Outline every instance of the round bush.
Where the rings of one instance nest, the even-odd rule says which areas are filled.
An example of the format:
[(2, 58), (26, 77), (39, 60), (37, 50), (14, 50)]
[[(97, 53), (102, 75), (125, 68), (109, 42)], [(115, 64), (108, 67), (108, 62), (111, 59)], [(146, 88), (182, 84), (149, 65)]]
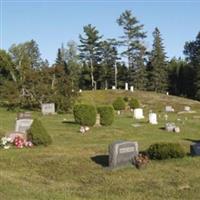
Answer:
[(122, 99), (126, 102), (130, 101), (128, 100), (130, 99), (126, 96)]
[(125, 108), (125, 100), (124, 102), (123, 98), (119, 97), (113, 102), (113, 106), (115, 110), (124, 110)]
[(100, 124), (103, 125), (108, 126), (112, 124), (114, 120), (114, 110), (112, 106), (100, 106), (97, 108), (99, 115), (100, 113)]
[(43, 126), (41, 122), (37, 119), (35, 119), (32, 124), (30, 128), (27, 132), (27, 139), (33, 143), (35, 145), (42, 145), (46, 146), (52, 143), (52, 140), (49, 134), (48, 134), (46, 130)]
[(79, 104), (75, 105), (73, 110), (74, 116), (75, 121), (81, 125), (89, 126), (93, 126), (96, 122), (96, 108), (92, 105), (82, 104)]
[(140, 104), (138, 100), (133, 98), (131, 98), (130, 102), (129, 100), (129, 105), (131, 109), (135, 109), (140, 107)]
[(172, 158), (181, 158), (185, 156), (186, 155), (184, 150), (182, 146), (180, 144), (176, 143), (157, 143), (152, 145), (151, 145), (147, 151), (150, 158), (152, 159), (156, 159), (160, 160)]

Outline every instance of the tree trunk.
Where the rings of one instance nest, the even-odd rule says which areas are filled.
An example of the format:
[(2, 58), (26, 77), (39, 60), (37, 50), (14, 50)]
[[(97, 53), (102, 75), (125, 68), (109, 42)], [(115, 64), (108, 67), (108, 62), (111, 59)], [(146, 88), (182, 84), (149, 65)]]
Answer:
[(94, 87), (95, 84), (93, 72), (94, 71), (93, 66), (93, 62), (91, 58), (90, 60), (91, 74), (91, 81), (92, 89), (96, 89)]

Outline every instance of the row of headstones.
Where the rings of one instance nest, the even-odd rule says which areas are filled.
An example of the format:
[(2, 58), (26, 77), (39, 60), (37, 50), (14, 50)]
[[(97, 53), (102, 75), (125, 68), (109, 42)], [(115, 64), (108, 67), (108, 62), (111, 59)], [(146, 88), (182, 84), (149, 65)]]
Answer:
[[(125, 91), (128, 91), (129, 89), (128, 83), (125, 83)], [(134, 86), (130, 86), (130, 91), (133, 92), (134, 92)], [(112, 86), (112, 90), (116, 90), (117, 89), (116, 86)]]
[[(109, 145), (108, 152), (109, 150), (109, 167), (112, 168), (120, 167), (124, 165), (131, 164), (136, 164), (134, 163), (134, 159), (139, 153), (139, 149), (138, 144), (137, 142), (127, 141), (117, 141)], [(190, 152), (192, 156), (200, 156), (200, 143), (195, 143), (190, 145)]]

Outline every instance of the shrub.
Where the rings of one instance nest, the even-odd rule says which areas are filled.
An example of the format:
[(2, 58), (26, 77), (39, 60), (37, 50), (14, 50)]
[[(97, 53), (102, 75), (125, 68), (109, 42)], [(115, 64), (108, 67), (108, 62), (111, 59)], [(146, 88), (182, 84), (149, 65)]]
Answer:
[(45, 128), (43, 126), (41, 122), (37, 119), (35, 119), (32, 124), (30, 128), (27, 132), (27, 139), (33, 143), (35, 145), (42, 145), (46, 146), (52, 143), (52, 140), (50, 136), (47, 132)]
[(151, 145), (148, 150), (148, 154), (151, 159), (156, 159), (160, 160), (172, 158), (181, 158), (185, 156), (185, 152), (181, 145), (177, 143), (157, 143), (152, 145)]
[(125, 108), (125, 103), (123, 99), (124, 98), (119, 97), (113, 102), (113, 106), (115, 110), (124, 110)]
[(122, 99), (126, 102), (128, 102), (129, 98), (126, 96)]
[(129, 105), (131, 109), (135, 109), (140, 107), (140, 104), (138, 100), (133, 98), (131, 98), (130, 102), (129, 100)]
[(76, 105), (75, 105), (73, 110), (74, 116), (75, 121), (81, 125), (89, 126), (93, 126), (95, 124), (96, 120), (96, 108), (92, 105), (82, 104), (78, 104)]
[(103, 125), (107, 126), (112, 124), (114, 120), (114, 110), (112, 106), (100, 106), (97, 108), (99, 115), (100, 113), (100, 124)]

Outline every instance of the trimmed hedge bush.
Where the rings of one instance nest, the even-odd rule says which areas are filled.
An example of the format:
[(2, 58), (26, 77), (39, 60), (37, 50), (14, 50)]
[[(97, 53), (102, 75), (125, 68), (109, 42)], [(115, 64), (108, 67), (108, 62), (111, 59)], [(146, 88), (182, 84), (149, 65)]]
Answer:
[(125, 108), (125, 100), (124, 102), (123, 98), (119, 97), (113, 102), (113, 106), (115, 110), (124, 110)]
[(157, 143), (152, 145), (151, 145), (147, 151), (150, 158), (152, 159), (156, 159), (160, 160), (174, 158), (181, 158), (185, 156), (186, 154), (182, 146), (178, 143)]
[(45, 128), (43, 126), (41, 122), (37, 119), (35, 119), (32, 124), (30, 128), (27, 132), (27, 139), (33, 143), (35, 145), (42, 145), (46, 146), (52, 143), (52, 140), (50, 136), (47, 132)]
[(100, 113), (100, 124), (103, 125), (108, 126), (112, 124), (114, 120), (114, 110), (112, 106), (100, 106), (97, 108), (99, 115)]
[(133, 98), (131, 98), (130, 102), (129, 100), (129, 105), (131, 109), (135, 109), (140, 107), (140, 104), (138, 100)]
[(88, 126), (93, 126), (96, 122), (96, 113), (97, 115), (96, 109), (93, 105), (83, 104), (79, 104), (75, 105), (73, 110), (74, 116), (75, 121), (81, 125)]

